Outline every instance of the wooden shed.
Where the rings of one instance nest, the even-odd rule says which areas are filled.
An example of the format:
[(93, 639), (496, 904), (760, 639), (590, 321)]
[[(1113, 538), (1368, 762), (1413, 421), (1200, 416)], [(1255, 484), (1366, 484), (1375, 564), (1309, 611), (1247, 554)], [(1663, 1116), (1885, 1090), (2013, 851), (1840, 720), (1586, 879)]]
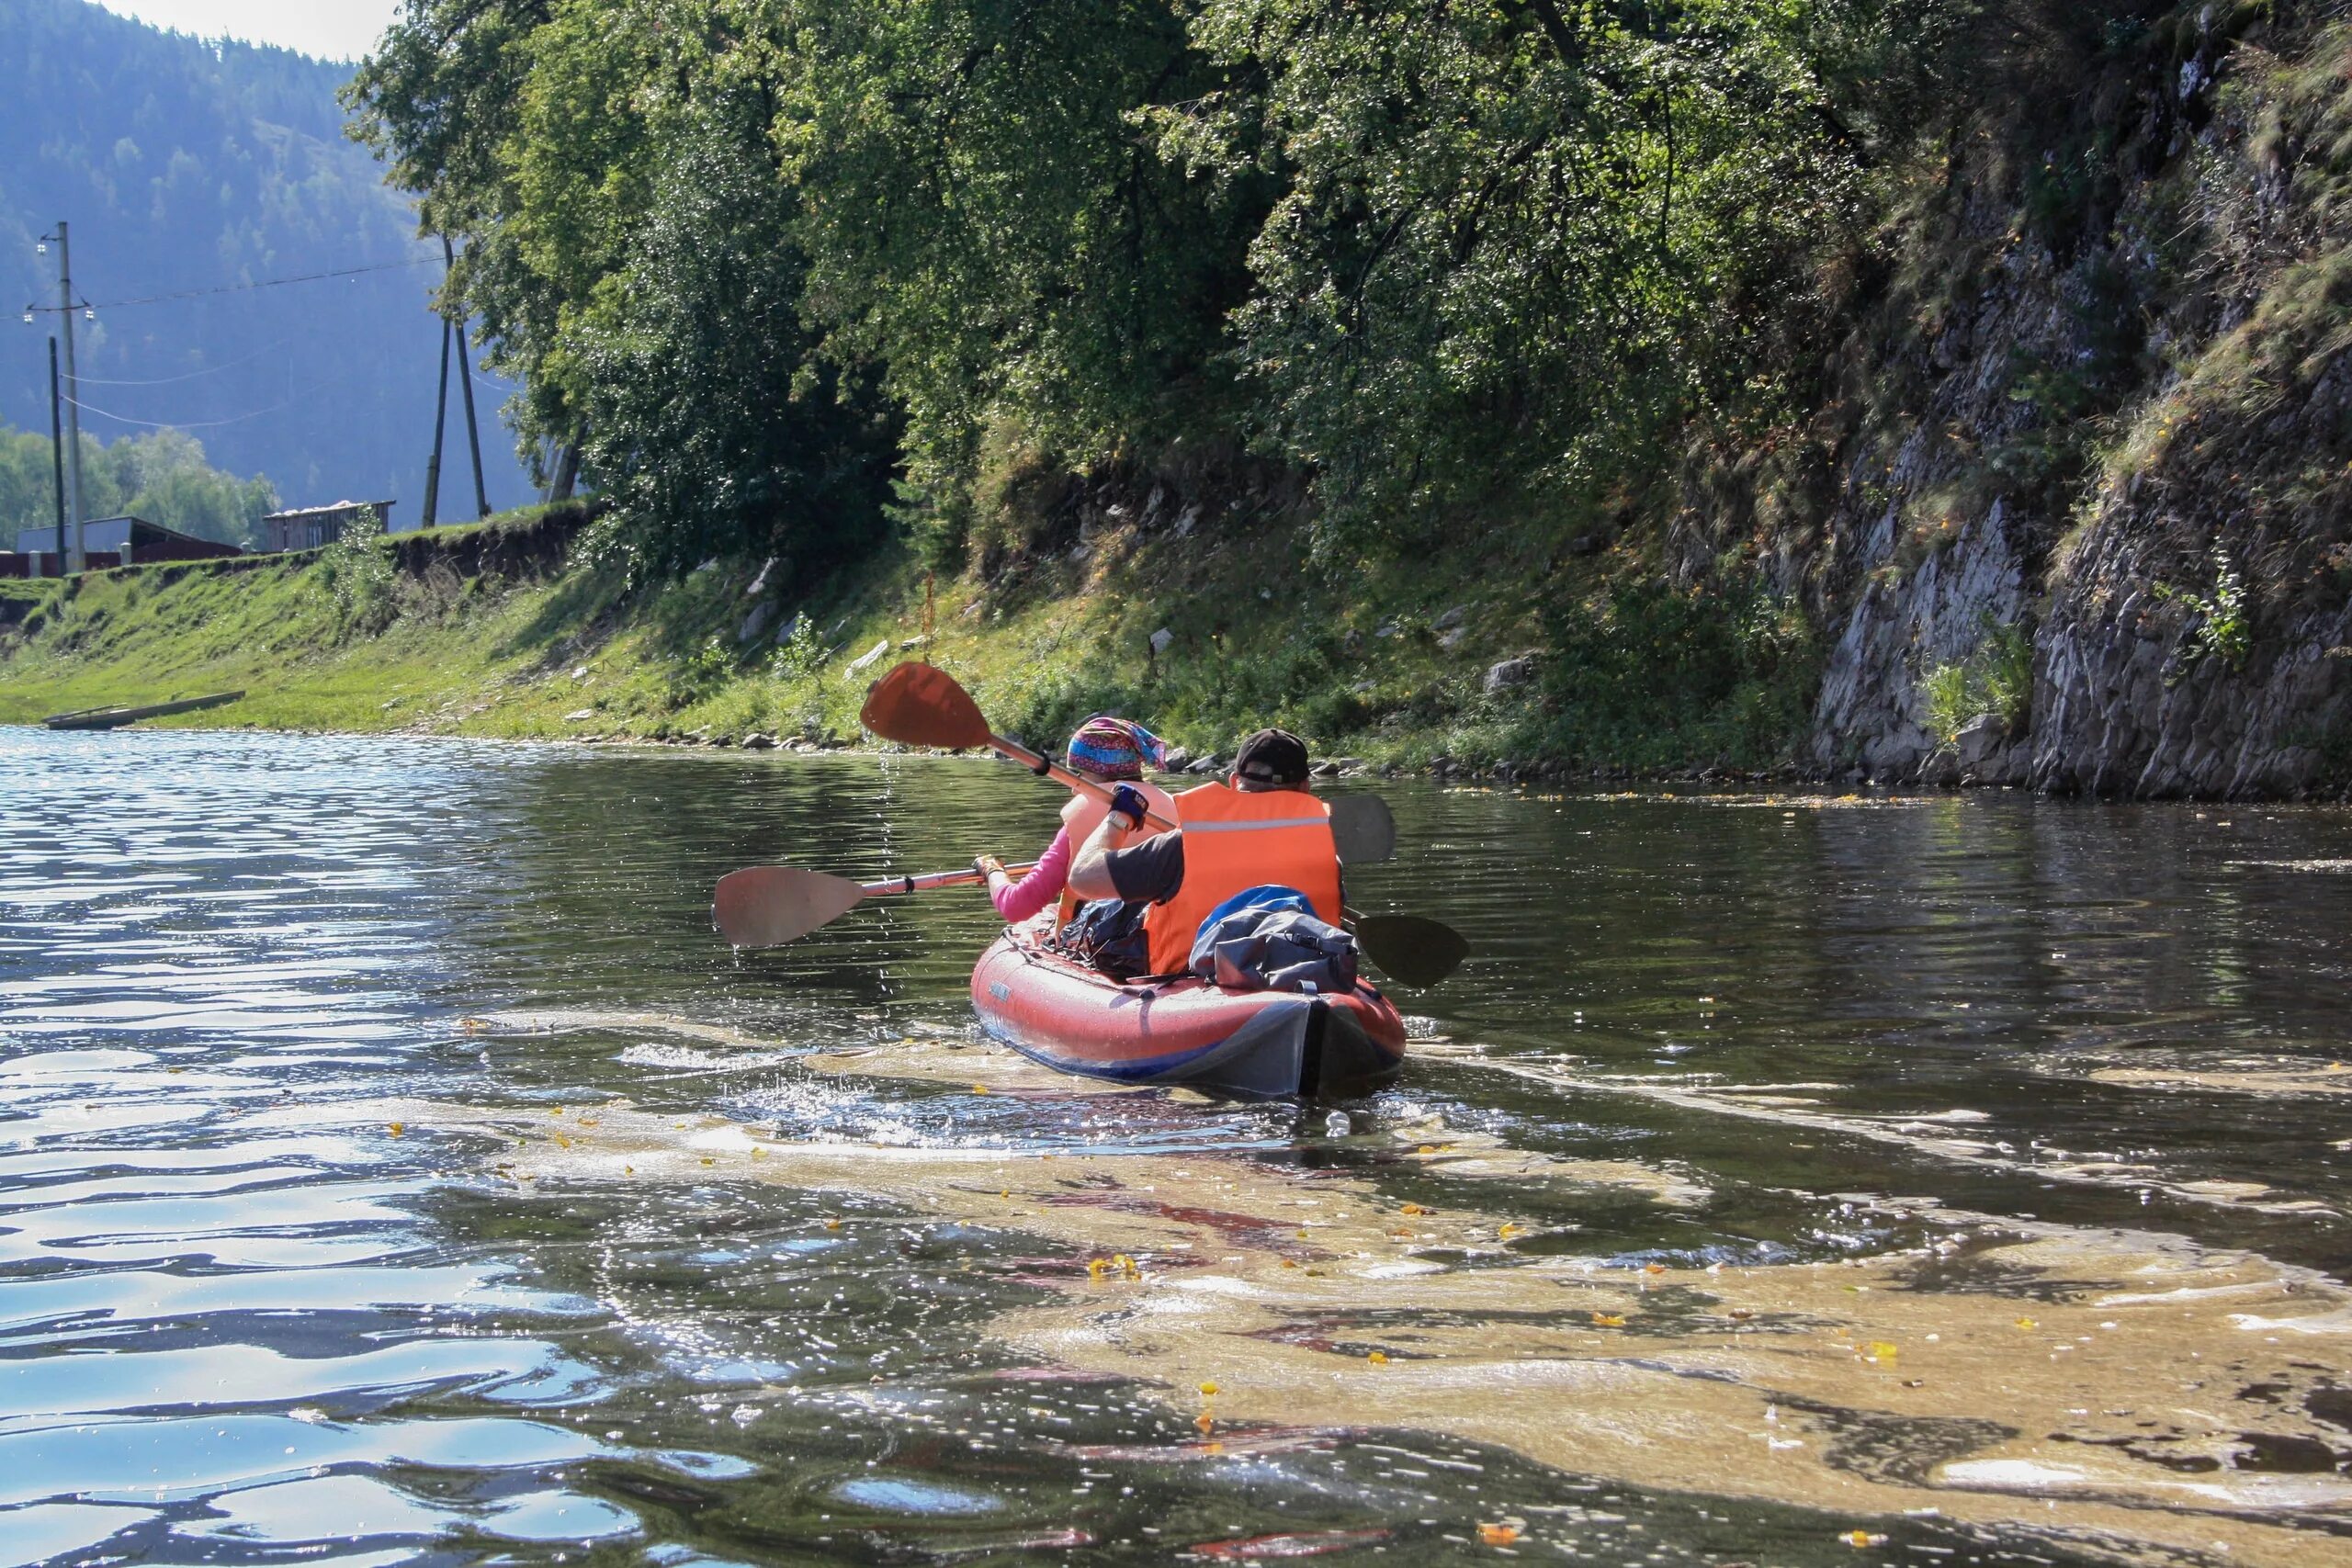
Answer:
[(261, 520), (262, 536), (261, 548), (267, 553), (315, 548), (336, 541), (349, 524), (365, 512), (373, 511), (379, 517), (387, 533), (392, 532), (392, 500), (363, 502), (345, 501), (326, 505), (283, 511), (265, 515)]

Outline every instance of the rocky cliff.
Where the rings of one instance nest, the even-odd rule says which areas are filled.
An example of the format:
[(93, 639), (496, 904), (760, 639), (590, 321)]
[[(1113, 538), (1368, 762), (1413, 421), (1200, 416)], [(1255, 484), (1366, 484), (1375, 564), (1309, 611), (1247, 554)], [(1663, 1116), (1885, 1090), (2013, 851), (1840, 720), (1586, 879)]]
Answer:
[(2058, 106), (2044, 118), (1958, 127), (1903, 217), (1884, 293), (1841, 349), (1826, 446), (1837, 476), (1826, 522), (1785, 571), (1816, 606), (1829, 649), (1808, 750), (1813, 764), (1833, 776), (1988, 782), (2138, 796), (2274, 795), (2341, 788), (2352, 775), (2352, 28), (2315, 6), (2290, 26), (2266, 6), (2188, 7), (2144, 32), (2112, 35), (2077, 79), (2026, 85), (2018, 102)]

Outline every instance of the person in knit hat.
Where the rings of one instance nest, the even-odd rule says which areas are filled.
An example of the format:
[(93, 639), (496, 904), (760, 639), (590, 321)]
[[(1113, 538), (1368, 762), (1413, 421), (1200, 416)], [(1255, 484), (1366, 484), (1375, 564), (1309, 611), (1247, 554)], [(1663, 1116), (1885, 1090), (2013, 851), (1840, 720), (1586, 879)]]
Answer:
[[(1015, 881), (995, 855), (981, 855), (973, 863), (987, 874), (989, 897), (1000, 915), (1010, 924), (1026, 921), (1058, 897), (1057, 927), (1074, 916), (1078, 901), (1067, 893), (1068, 874), (1074, 850), (1091, 837), (1108, 811), (1107, 802), (1091, 794), (1075, 791), (1061, 811), (1063, 825), (1032, 872)], [(1175, 814), (1172, 801), (1166, 792), (1143, 781), (1146, 765), (1159, 766), (1165, 760), (1167, 745), (1137, 723), (1114, 716), (1098, 715), (1086, 719), (1069, 741), (1065, 759), (1070, 771), (1106, 784), (1130, 784), (1142, 792), (1152, 811), (1172, 819)]]

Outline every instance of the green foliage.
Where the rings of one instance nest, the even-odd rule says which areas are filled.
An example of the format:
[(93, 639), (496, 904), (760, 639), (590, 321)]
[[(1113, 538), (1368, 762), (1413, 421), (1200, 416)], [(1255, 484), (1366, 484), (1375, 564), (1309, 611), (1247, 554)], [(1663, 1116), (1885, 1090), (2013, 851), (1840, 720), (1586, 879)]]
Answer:
[[(1317, 476), (1326, 544), (1410, 536), (1446, 506), (1495, 490), (1649, 464), (1677, 422), (1708, 407), (1780, 410), (1808, 374), (1781, 344), (1817, 299), (1813, 265), (1824, 243), (1858, 234), (1869, 146), (1902, 138), (1945, 39), (1976, 12), (1972, 0), (1715, 0), (1470, 7), (1311, 0), (420, 0), (353, 84), (355, 120), (435, 222), (472, 233), (457, 288), (489, 324), (492, 363), (526, 379), (523, 434), (577, 442), (648, 562), (670, 568), (768, 528), (859, 545), (848, 505), (891, 509), (938, 564), (990, 556), (999, 431), (1073, 468), (1182, 439), (1250, 440)], [(882, 429), (875, 390), (904, 417), (903, 432)]]
[(1614, 583), (1594, 600), (1557, 605), (1549, 615), (1553, 647), (1543, 686), (1550, 716), (1534, 742), (1542, 750), (1575, 761), (1601, 761), (1652, 767), (1710, 763), (1755, 768), (1787, 761), (1809, 715), (1822, 655), (1816, 637), (1800, 607), (1752, 582), (1738, 581), (1686, 590), (1655, 582)]
[[(85, 517), (100, 518), (129, 513), (204, 538), (248, 546), (257, 541), (260, 517), (278, 505), (277, 491), (266, 478), (241, 479), (209, 467), (202, 445), (181, 431), (160, 431), (104, 443), (85, 434), (82, 440)], [(56, 515), (54, 468), (50, 438), (0, 425), (0, 547), (13, 548), (19, 530), (53, 528)]]
[(2030, 727), (2033, 673), (2032, 629), (2024, 623), (2002, 623), (1987, 613), (1981, 618), (1979, 643), (1964, 660), (1934, 664), (1923, 671), (1918, 681), (1926, 725), (1933, 739), (1939, 745), (1951, 742), (1962, 728), (1979, 716), (1989, 713), (2000, 717), (2014, 735)]
[(1320, 470), (1331, 525), (1392, 531), (1399, 515), (1487, 491), (1498, 473), (1589, 479), (1616, 455), (1642, 450), (1672, 421), (1714, 401), (1775, 402), (1784, 368), (1756, 349), (1812, 290), (1806, 258), (1857, 220), (1857, 164), (1827, 107), (1829, 65), (1852, 54), (1885, 6), (1761, 0), (1457, 7), (1395, 0), (1341, 6), (1317, 0), (1209, 0), (1194, 28), (1200, 45), (1246, 85), (1154, 117), (1166, 154), (1227, 179), (1261, 164), (1280, 174), (1281, 193), (1249, 249), (1254, 292), (1232, 317), (1238, 350), (1279, 450)]
[(2158, 599), (2188, 605), (2194, 617), (2187, 637), (2178, 649), (2170, 679), (2177, 682), (2195, 664), (2210, 658), (2233, 671), (2242, 670), (2252, 651), (2253, 632), (2247, 586), (2242, 574), (2224, 549), (2216, 546), (2212, 558), (2214, 586), (2210, 593), (2198, 593), (2160, 581), (2152, 585)]
[(1156, 154), (1141, 115), (1222, 89), (1227, 74), (1189, 44), (1184, 22), (1195, 5), (1142, 0), (770, 0), (749, 7), (769, 27), (789, 85), (776, 130), (801, 195), (813, 313), (830, 328), (837, 354), (876, 361), (908, 412), (911, 477), (925, 487), (968, 487), (984, 431), (1009, 414), (1041, 445), (1089, 455), (1187, 433), (1219, 407), (1227, 374), (1216, 363), (1225, 313), (1244, 291), (1243, 250), (1263, 201), (1261, 175), (1206, 178)]
[(738, 661), (730, 646), (723, 637), (713, 636), (669, 668), (668, 700), (670, 707), (682, 708), (707, 698), (723, 687), (734, 671)]
[(1939, 745), (1950, 743), (1965, 724), (1984, 709), (1976, 697), (1969, 668), (1964, 662), (1945, 662), (1931, 666), (1921, 674), (1918, 684), (1929, 736)]
[(814, 617), (804, 612), (797, 616), (789, 635), (777, 642), (771, 660), (772, 672), (780, 679), (791, 680), (811, 677), (821, 668), (830, 650), (816, 626)]
[(509, 412), (525, 440), (578, 446), (582, 477), (615, 503), (594, 544), (645, 571), (673, 571), (714, 554), (755, 547), (788, 550), (808, 566), (854, 553), (874, 537), (895, 458), (896, 422), (862, 367), (815, 356), (816, 335), (803, 321), (808, 266), (794, 227), (801, 204), (772, 137), (786, 69), (762, 6), (735, 0), (677, 0), (659, 6), (428, 0), (412, 6), (348, 89), (356, 127), (390, 163), (393, 179), (421, 196), (425, 222), (473, 231), (453, 288), (487, 325), (490, 363), (526, 384)]
[(320, 552), (318, 570), (343, 614), (345, 625), (350, 631), (371, 635), (388, 624), (396, 611), (395, 590), (396, 570), (386, 546), (384, 522), (373, 507), (364, 508), (345, 523), (339, 536)]

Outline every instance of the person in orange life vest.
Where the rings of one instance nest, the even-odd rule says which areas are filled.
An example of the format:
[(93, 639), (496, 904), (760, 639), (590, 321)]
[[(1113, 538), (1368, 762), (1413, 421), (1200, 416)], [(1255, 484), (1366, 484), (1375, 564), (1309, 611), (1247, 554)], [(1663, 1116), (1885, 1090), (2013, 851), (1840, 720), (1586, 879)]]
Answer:
[[(1015, 881), (994, 854), (977, 857), (974, 866), (987, 874), (989, 894), (997, 911), (1010, 925), (1027, 920), (1059, 897), (1056, 927), (1067, 924), (1077, 913), (1078, 900), (1066, 891), (1067, 874), (1077, 847), (1090, 838), (1110, 810), (1108, 802), (1088, 793), (1074, 791), (1061, 811), (1063, 826), (1030, 874)], [(1138, 724), (1114, 716), (1097, 715), (1086, 720), (1068, 742), (1067, 760), (1070, 771), (1108, 784), (1126, 784), (1139, 792), (1148, 807), (1171, 820), (1177, 812), (1167, 792), (1142, 782), (1146, 762), (1158, 767), (1166, 758), (1167, 745)]]
[(1266, 884), (1293, 887), (1306, 897), (1317, 916), (1336, 926), (1342, 920), (1340, 868), (1329, 821), (1329, 807), (1310, 793), (1308, 750), (1299, 738), (1281, 729), (1262, 729), (1243, 741), (1228, 779), (1184, 792), (1174, 798), (1180, 830), (1141, 840), (1136, 805), (1122, 799), (1084, 843), (1068, 874), (1068, 889), (1080, 899), (1115, 898), (1149, 905), (1145, 917), (1151, 975), (1184, 972), (1201, 921), (1234, 894)]

